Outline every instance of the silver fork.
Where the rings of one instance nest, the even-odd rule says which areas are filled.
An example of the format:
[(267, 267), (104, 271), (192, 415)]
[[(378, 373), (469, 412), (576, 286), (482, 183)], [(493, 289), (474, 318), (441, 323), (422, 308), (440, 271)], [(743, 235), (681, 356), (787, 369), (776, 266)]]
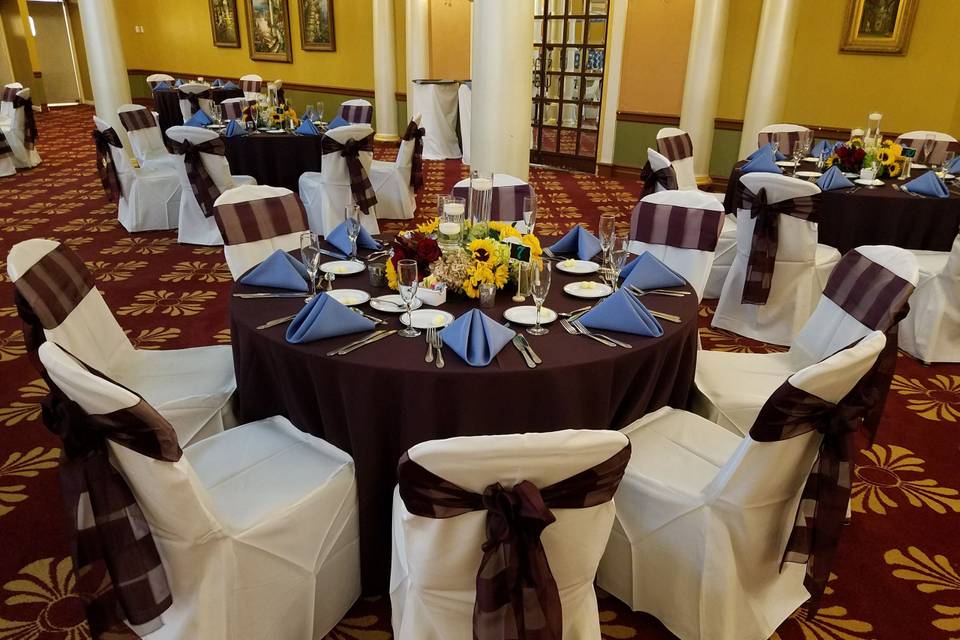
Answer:
[(589, 333), (582, 333), (574, 327), (570, 321), (561, 318), (560, 322), (565, 331), (572, 335), (580, 335), (591, 338), (596, 341), (606, 346), (614, 348), (617, 346), (616, 345), (597, 336)]
[(433, 348), (433, 333), (435, 330), (429, 327), (426, 331), (426, 336), (427, 350), (425, 358), (425, 363), (431, 363), (434, 361)]
[(439, 335), (439, 332), (435, 329), (433, 329), (433, 345), (436, 350), (436, 367), (441, 370), (445, 365), (442, 352), (443, 344), (442, 339)]
[(579, 320), (571, 322), (576, 329), (585, 335), (598, 337), (607, 340), (617, 346), (624, 348), (634, 348), (630, 343), (623, 342), (604, 334), (592, 332), (583, 325)]

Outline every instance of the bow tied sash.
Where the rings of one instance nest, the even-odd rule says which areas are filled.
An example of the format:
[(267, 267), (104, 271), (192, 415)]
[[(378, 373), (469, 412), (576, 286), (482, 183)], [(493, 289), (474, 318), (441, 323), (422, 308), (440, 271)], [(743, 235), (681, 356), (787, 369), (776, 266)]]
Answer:
[(178, 96), (180, 100), (187, 100), (190, 104), (191, 114), (194, 114), (201, 110), (200, 99), (211, 99), (212, 94), (210, 89), (205, 90), (198, 93), (188, 92), (178, 88)]
[(101, 183), (108, 200), (114, 202), (119, 201), (123, 194), (117, 168), (111, 150), (111, 146), (122, 150), (122, 143), (113, 127), (102, 131), (94, 129), (92, 133), (96, 148), (97, 158), (97, 168)]
[(654, 171), (648, 161), (641, 170), (640, 179), (644, 182), (641, 194), (641, 198), (656, 192), (658, 186), (663, 190), (674, 190), (678, 189), (676, 174), (675, 170), (670, 166)]
[(12, 157), (12, 150), (3, 132), (0, 130), (0, 159), (10, 156)]
[(23, 135), (24, 147), (28, 150), (32, 150), (38, 137), (38, 131), (36, 126), (35, 117), (32, 100), (31, 98), (23, 98), (18, 95), (13, 98), (12, 102), (14, 109), (24, 108), (24, 128)]
[(214, 202), (222, 193), (205, 166), (201, 154), (203, 153), (220, 156), (226, 156), (225, 144), (222, 138), (218, 137), (201, 143), (195, 144), (187, 140), (180, 142), (170, 140), (169, 145), (172, 152), (184, 156), (185, 168), (193, 192), (205, 216), (210, 218), (214, 213)]
[(341, 144), (328, 135), (323, 136), (321, 143), (321, 150), (324, 155), (339, 152), (341, 156), (345, 158), (349, 173), (351, 189), (355, 202), (365, 214), (369, 214), (371, 208), (377, 204), (377, 199), (366, 171), (359, 156), (360, 152), (372, 152), (374, 134), (372, 133), (361, 139), (350, 139)]
[(411, 121), (403, 135), (401, 140), (408, 141), (415, 140), (410, 183), (415, 192), (420, 190), (424, 184), (423, 171), (423, 139), (425, 135), (425, 129), (418, 126), (415, 122)]
[(606, 461), (543, 489), (539, 489), (530, 481), (523, 481), (508, 489), (498, 483), (488, 486), (481, 495), (466, 490), (430, 472), (403, 454), (398, 467), (400, 495), (408, 511), (415, 515), (431, 518), (447, 518), (477, 511), (486, 511), (486, 538), (481, 548), (483, 555), (476, 577), (476, 600), (473, 617), (473, 636), (475, 640), (562, 640), (561, 598), (540, 538), (543, 530), (556, 520), (552, 509), (588, 508), (610, 501), (617, 489), (630, 457), (629, 444)]
[(810, 222), (819, 222), (819, 200), (811, 196), (804, 196), (773, 203), (768, 202), (766, 189), (761, 188), (757, 194), (742, 186), (740, 208), (749, 210), (751, 218), (755, 220), (750, 252), (741, 299), (741, 303), (764, 305), (768, 299), (774, 272), (779, 240), (779, 215), (786, 215)]

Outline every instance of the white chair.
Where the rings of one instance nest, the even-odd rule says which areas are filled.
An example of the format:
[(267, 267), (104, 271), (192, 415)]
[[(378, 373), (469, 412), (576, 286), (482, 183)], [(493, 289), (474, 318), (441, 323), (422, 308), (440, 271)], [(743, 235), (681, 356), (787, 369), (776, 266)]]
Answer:
[[(185, 83), (178, 88), (181, 94), (189, 94), (201, 96), (197, 98), (199, 108), (208, 116), (212, 119), (215, 117), (214, 111), (215, 105), (210, 97), (210, 89), (209, 85), (198, 83)], [(181, 97), (179, 103), (183, 121), (186, 122), (195, 114), (191, 102), (188, 98)]]
[[(765, 304), (749, 304), (741, 302), (756, 222), (749, 209), (739, 209), (737, 216), (737, 245), (735, 258), (724, 283), (712, 324), (716, 328), (726, 329), (744, 336), (774, 344), (789, 345), (815, 307), (829, 273), (840, 258), (837, 249), (817, 244), (817, 223), (784, 214), (779, 215), (779, 244), (769, 295)], [(742, 186), (757, 195), (765, 189), (767, 201), (772, 204), (795, 198), (816, 196), (821, 191), (816, 185), (799, 179), (772, 173), (752, 173), (741, 176)]]
[[(308, 229), (305, 213), (296, 195), (291, 190), (280, 187), (245, 185), (225, 191), (215, 202), (215, 217), (224, 239), (224, 255), (233, 278), (237, 280), (252, 267), (260, 263), (278, 249), (287, 252), (300, 249), (300, 234)], [(221, 205), (231, 205), (240, 203), (256, 204), (248, 212), (257, 224), (242, 227), (236, 215), (226, 212)], [(265, 199), (280, 205), (279, 212), (266, 204)]]
[[(761, 442), (739, 437), (696, 415), (666, 406), (624, 428), (632, 444), (632, 456), (616, 497), (617, 518), (597, 575), (598, 585), (634, 609), (655, 615), (672, 633), (684, 640), (764, 640), (810, 596), (804, 585), (804, 564), (781, 563), (788, 539), (794, 527), (799, 501), (823, 437), (817, 430), (782, 441)], [(790, 376), (790, 385), (832, 403), (840, 401), (872, 366), (886, 342), (882, 332), (875, 332), (859, 344)]]
[(152, 90), (163, 81), (171, 85), (175, 82), (175, 78), (169, 74), (159, 73), (151, 74), (146, 77), (146, 81)]
[(758, 133), (758, 149), (772, 142), (778, 143), (780, 153), (789, 157), (792, 152), (794, 144), (801, 141), (801, 138), (810, 138), (806, 141), (812, 143), (812, 131), (808, 128), (801, 125), (780, 123), (782, 124), (773, 124), (762, 128)]
[[(299, 179), (299, 194), (307, 213), (310, 229), (319, 234), (327, 234), (344, 221), (345, 207), (355, 203), (346, 159), (338, 152), (324, 154), (320, 172), (304, 172)], [(329, 131), (325, 135), (343, 145), (350, 140), (362, 140), (373, 133), (372, 126), (364, 124), (339, 127)], [(379, 207), (372, 207), (370, 215), (362, 215), (362, 226), (372, 234), (380, 233), (376, 213)], [(369, 177), (372, 167), (372, 151), (360, 151), (359, 157), (362, 164)]]
[(351, 124), (362, 124), (371, 125), (373, 116), (373, 106), (368, 100), (362, 99), (352, 99), (341, 103), (337, 115)]
[(413, 102), (417, 111), (422, 114), (426, 135), (424, 139), (424, 158), (430, 160), (441, 160), (461, 158), (462, 154), (458, 140), (456, 126), (459, 96), (457, 83), (427, 81), (413, 81)]
[(253, 100), (257, 100), (261, 93), (263, 79), (260, 75), (254, 74), (247, 74), (239, 78), (240, 86), (244, 93), (245, 98)]
[(942, 164), (946, 151), (960, 151), (960, 144), (955, 137), (945, 133), (934, 131), (917, 130), (901, 134), (895, 141), (899, 144), (915, 148), (917, 152), (916, 162), (934, 165)]
[[(416, 140), (402, 140), (396, 159), (392, 162), (373, 160), (371, 164), (370, 180), (377, 197), (377, 219), (412, 219), (416, 210), (416, 194), (411, 183), (411, 177)], [(421, 116), (417, 113), (411, 122), (420, 127)]]
[(462, 155), (461, 159), (463, 164), (469, 165), (471, 156), (470, 151), (471, 147), (470, 143), (471, 139), (472, 89), (471, 83), (462, 83), (458, 90), (458, 98), (460, 130)]
[(224, 121), (237, 120), (242, 124), (243, 120), (243, 112), (251, 101), (244, 97), (237, 97), (225, 99), (219, 103), (219, 107)]
[(3, 86), (3, 93), (0, 100), (0, 127), (8, 127), (12, 121), (14, 109), (12, 100), (23, 87), (22, 83), (16, 82), (8, 83)]
[[(471, 640), (477, 573), (485, 537), (485, 511), (476, 511), (441, 520), (410, 514), (397, 490), (393, 503), (393, 556), (390, 587), (393, 629), (396, 640)], [(542, 489), (599, 464), (625, 449), (626, 437), (614, 431), (586, 431), (566, 430), (547, 433), (453, 438), (424, 442), (408, 450), (409, 459), (432, 473), (468, 491), (482, 494), (487, 487), (498, 482), (509, 489), (525, 479)], [(562, 603), (563, 638), (600, 640), (599, 617), (593, 579), (608, 538), (615, 511), (613, 501), (582, 509), (558, 509), (553, 512), (557, 520), (544, 529), (541, 539)]]
[[(318, 438), (303, 433), (282, 416), (251, 422), (186, 448), (178, 462), (157, 461), (113, 441), (107, 442), (113, 463), (133, 491), (157, 547), (171, 592), (172, 605), (160, 615), (161, 628), (133, 628), (137, 635), (148, 640), (199, 638), (206, 640), (254, 640), (262, 638), (313, 640), (323, 637), (341, 620), (360, 594), (357, 498), (353, 461), (349, 455)], [(136, 394), (93, 374), (53, 342), (40, 346), (40, 358), (54, 384), (89, 414), (104, 414), (130, 407), (142, 401)]]
[(704, 298), (719, 299), (726, 278), (736, 256), (737, 248), (737, 224), (735, 215), (727, 213), (725, 217), (723, 226), (714, 255), (714, 260), (704, 291)]
[(1, 129), (0, 132), (0, 177), (4, 177), (16, 174), (16, 171), (13, 153), (6, 140), (6, 138)]
[[(128, 232), (135, 232), (177, 228), (178, 224), (181, 190), (179, 176), (173, 168), (158, 167), (144, 168), (133, 168), (124, 149), (111, 146), (110, 150), (120, 181), (122, 193), (118, 206), (118, 220)], [(96, 116), (92, 116), (96, 127), (101, 133), (111, 129), (110, 124)]]
[(118, 116), (127, 133), (133, 154), (142, 168), (150, 168), (159, 167), (176, 169), (180, 163), (179, 159), (166, 149), (156, 115), (142, 105), (126, 104), (118, 107)]
[[(200, 205), (192, 188), (183, 156), (177, 156), (179, 160), (177, 165), (181, 186), (181, 194), (179, 214), (178, 242), (186, 244), (213, 245), (221, 245), (223, 241), (213, 215), (206, 216)], [(231, 175), (229, 165), (225, 157), (207, 153), (200, 153), (203, 165), (221, 194), (225, 191), (244, 184), (257, 184), (251, 176)], [(167, 136), (178, 144), (188, 140), (191, 144), (199, 144), (217, 139), (219, 134), (211, 130), (187, 126), (174, 126), (167, 129)]]
[(954, 240), (951, 252), (913, 251), (919, 265), (920, 274), (918, 287), (909, 300), (910, 312), (900, 325), (900, 348), (925, 363), (948, 362), (960, 362), (960, 235)]
[[(647, 148), (647, 161), (650, 167), (651, 171), (656, 172), (662, 171), (669, 168), (673, 174), (673, 180), (676, 181), (676, 173), (673, 169), (670, 159), (651, 148)], [(662, 181), (658, 181), (654, 187), (653, 192), (657, 192), (674, 189), (673, 185), (665, 185)]]
[[(777, 353), (741, 353), (710, 351), (699, 351), (695, 377), (695, 386), (690, 402), (691, 410), (739, 434), (747, 433), (770, 394), (791, 375), (825, 358), (877, 330), (887, 331), (890, 327), (885, 324), (867, 326), (825, 294), (820, 299), (812, 314), (794, 339), (789, 351)], [(843, 261), (854, 260), (861, 256), (909, 284), (903, 298), (918, 281), (917, 260), (906, 250), (889, 246), (861, 246), (844, 256)], [(889, 300), (889, 293), (884, 291), (888, 280), (879, 277), (857, 284), (857, 294), (866, 300)], [(838, 268), (827, 283), (841, 286), (846, 276)], [(902, 302), (889, 309), (891, 317), (901, 310)]]
[[(92, 286), (57, 326), (43, 330), (46, 338), (55, 342), (86, 363), (140, 394), (174, 426), (181, 444), (185, 445), (222, 431), (235, 423), (232, 413), (231, 399), (236, 387), (231, 347), (223, 345), (171, 350), (143, 350), (134, 348), (126, 334), (117, 322), (96, 286)], [(38, 277), (44, 278), (52, 259), (57, 258), (54, 264), (61, 264), (62, 252), (72, 251), (54, 240), (32, 239), (15, 244), (8, 255), (7, 272), (14, 284), (25, 276), (30, 283), (30, 270), (36, 266)], [(59, 252), (47, 260), (43, 259), (55, 249)]]
[(29, 139), (28, 126), (28, 117), (34, 114), (27, 114), (27, 109), (32, 109), (30, 88), (21, 88), (17, 90), (14, 100), (27, 101), (16, 107), (12, 100), (3, 102), (9, 105), (10, 120), (5, 124), (0, 124), (0, 130), (4, 135), (11, 152), (14, 166), (19, 169), (35, 167), (41, 163), (41, 159), (34, 142)]
[(692, 142), (688, 133), (678, 128), (669, 127), (660, 129), (657, 134), (658, 152), (669, 159), (676, 172), (679, 190), (698, 190), (694, 169), (693, 155), (694, 151)]
[[(491, 220), (511, 222), (523, 221), (523, 198), (535, 194), (528, 182), (514, 176), (506, 174), (496, 173), (493, 177), (493, 186), (494, 192), (491, 205)], [(466, 178), (456, 182), (451, 194), (469, 201), (470, 178)]]
[[(714, 251), (724, 219), (723, 206), (717, 199), (708, 194), (697, 191), (684, 191), (668, 190), (645, 196), (634, 210), (631, 222), (630, 253), (639, 254), (648, 251), (689, 282), (701, 299), (713, 263)], [(701, 238), (712, 237), (714, 243), (698, 248)], [(674, 231), (668, 235), (668, 228)]]

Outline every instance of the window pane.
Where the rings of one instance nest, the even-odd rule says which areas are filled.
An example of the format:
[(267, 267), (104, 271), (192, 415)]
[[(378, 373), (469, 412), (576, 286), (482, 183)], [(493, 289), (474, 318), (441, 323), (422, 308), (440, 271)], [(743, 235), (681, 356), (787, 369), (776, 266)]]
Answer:
[(568, 72), (577, 72), (581, 71), (583, 55), (581, 48), (566, 47), (564, 50), (565, 61), (564, 70)]
[(560, 93), (561, 75), (552, 73), (546, 75), (546, 82), (545, 97), (553, 99), (559, 99)]
[(596, 157), (597, 149), (597, 134), (593, 132), (581, 131), (578, 155), (589, 157)]
[(577, 135), (577, 131), (564, 129), (560, 131), (560, 152), (566, 154), (572, 155), (576, 154)]
[(584, 105), (583, 110), (583, 116), (581, 126), (583, 130), (594, 130), (598, 129), (599, 121), (599, 107), (595, 105)]
[(544, 0), (535, 0), (535, 15), (539, 16), (543, 15), (544, 9)]
[(594, 49), (592, 48), (587, 50), (586, 63), (585, 71), (588, 73), (603, 73), (605, 58), (605, 53), (603, 49)]
[(543, 106), (543, 124), (556, 125), (559, 111), (559, 104), (555, 102), (546, 102)]
[(586, 0), (568, 0), (567, 6), (569, 15), (584, 15), (586, 12)]
[(587, 78), (586, 81), (584, 96), (584, 101), (589, 102), (599, 102), (602, 94), (602, 78)]
[(561, 71), (561, 53), (562, 49), (559, 47), (547, 47), (547, 71)]
[(564, 0), (549, 0), (549, 8), (550, 14), (555, 15), (563, 15), (564, 11)]
[(581, 78), (578, 76), (568, 76), (564, 78), (563, 95), (563, 99), (569, 101), (578, 101), (580, 97)]
[(563, 44), (564, 31), (564, 18), (552, 18), (547, 20), (547, 31), (546, 38), (548, 43), (553, 44)]
[(608, 4), (607, 0), (590, 0), (589, 5), (590, 10), (590, 14), (597, 15), (607, 15), (608, 10), (607, 6)]
[(585, 21), (580, 19), (571, 19), (567, 21), (567, 27), (566, 42), (569, 44), (579, 44), (583, 43), (584, 39)]
[(538, 18), (534, 20), (533, 42), (538, 44), (542, 42), (542, 20)]
[(589, 31), (587, 44), (596, 45), (603, 45), (605, 42), (607, 23), (607, 19), (591, 19), (589, 22)]
[(563, 104), (563, 112), (562, 125), (566, 127), (579, 127), (578, 118), (578, 104)]

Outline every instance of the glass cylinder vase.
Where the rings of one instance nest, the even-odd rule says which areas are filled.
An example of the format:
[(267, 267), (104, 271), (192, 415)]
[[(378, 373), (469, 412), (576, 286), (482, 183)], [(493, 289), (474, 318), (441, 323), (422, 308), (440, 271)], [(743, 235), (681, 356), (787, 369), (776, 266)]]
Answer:
[(466, 207), (465, 198), (441, 194), (438, 198), (438, 216), (439, 222), (437, 232), (437, 243), (442, 252), (447, 252), (458, 249), (462, 245), (466, 219)]
[(469, 211), (469, 218), (472, 225), (485, 224), (490, 223), (494, 183), (492, 173), (484, 173), (477, 171), (471, 171), (468, 207)]

